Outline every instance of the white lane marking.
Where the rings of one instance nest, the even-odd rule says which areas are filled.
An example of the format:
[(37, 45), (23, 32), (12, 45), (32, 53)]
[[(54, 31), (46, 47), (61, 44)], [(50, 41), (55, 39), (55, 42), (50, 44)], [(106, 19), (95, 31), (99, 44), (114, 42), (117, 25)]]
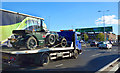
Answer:
[(92, 55), (91, 57), (97, 56), (101, 54), (102, 53), (97, 53), (99, 54)]
[(64, 64), (58, 64), (60, 65), (56, 65), (56, 67), (59, 67), (63, 65)]

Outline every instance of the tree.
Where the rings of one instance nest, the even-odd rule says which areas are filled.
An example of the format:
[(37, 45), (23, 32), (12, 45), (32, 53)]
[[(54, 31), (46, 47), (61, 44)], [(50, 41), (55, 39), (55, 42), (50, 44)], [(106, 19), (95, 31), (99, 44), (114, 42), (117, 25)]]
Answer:
[(86, 34), (84, 34), (84, 40), (87, 41), (88, 41), (88, 35)]
[(103, 33), (99, 33), (98, 35), (97, 33), (97, 40), (100, 41), (104, 41), (104, 34)]

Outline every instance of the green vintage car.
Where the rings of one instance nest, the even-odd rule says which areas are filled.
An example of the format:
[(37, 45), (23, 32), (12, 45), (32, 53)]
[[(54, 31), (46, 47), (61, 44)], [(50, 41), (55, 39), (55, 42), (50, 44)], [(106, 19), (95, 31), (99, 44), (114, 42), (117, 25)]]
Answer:
[[(34, 31), (30, 30), (25, 29), (27, 30), (13, 30), (12, 34), (13, 32), (14, 35), (9, 38), (11, 45), (12, 43), (13, 48), (18, 49), (20, 49), (22, 47), (26, 47), (28, 49), (36, 49), (37, 46), (38, 48), (38, 46), (43, 48), (44, 47), (52, 47), (58, 45), (62, 45), (60, 46), (65, 47), (67, 44), (67, 42), (65, 38), (58, 35), (57, 32), (52, 32), (47, 30), (47, 31), (43, 28), (43, 24), (41, 20), (41, 25), (35, 26), (34, 27), (36, 29), (32, 30)], [(33, 27), (30, 27), (29, 28), (29, 29), (33, 29)]]

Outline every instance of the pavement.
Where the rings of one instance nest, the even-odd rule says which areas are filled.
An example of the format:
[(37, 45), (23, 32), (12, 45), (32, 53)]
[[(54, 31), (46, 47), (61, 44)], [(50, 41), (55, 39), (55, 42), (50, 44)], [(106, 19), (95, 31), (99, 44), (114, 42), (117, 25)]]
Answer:
[(51, 61), (48, 65), (43, 67), (44, 66), (25, 66), (20, 68), (6, 69), (4, 70), (17, 71), (93, 71), (95, 72), (102, 68), (117, 58), (120, 57), (118, 49), (118, 46), (113, 46), (113, 48), (111, 49), (99, 49), (96, 47), (89, 47), (81, 49), (83, 50), (83, 53), (80, 55), (79, 56), (77, 59), (73, 59), (69, 58), (56, 60), (55, 61)]

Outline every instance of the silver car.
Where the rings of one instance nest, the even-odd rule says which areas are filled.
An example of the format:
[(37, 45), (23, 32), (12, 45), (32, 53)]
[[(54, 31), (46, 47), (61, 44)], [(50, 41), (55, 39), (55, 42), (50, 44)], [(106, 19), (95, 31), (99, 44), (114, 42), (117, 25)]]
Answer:
[(110, 42), (106, 41), (105, 42), (101, 42), (98, 46), (100, 49), (103, 48), (112, 49), (112, 44)]

